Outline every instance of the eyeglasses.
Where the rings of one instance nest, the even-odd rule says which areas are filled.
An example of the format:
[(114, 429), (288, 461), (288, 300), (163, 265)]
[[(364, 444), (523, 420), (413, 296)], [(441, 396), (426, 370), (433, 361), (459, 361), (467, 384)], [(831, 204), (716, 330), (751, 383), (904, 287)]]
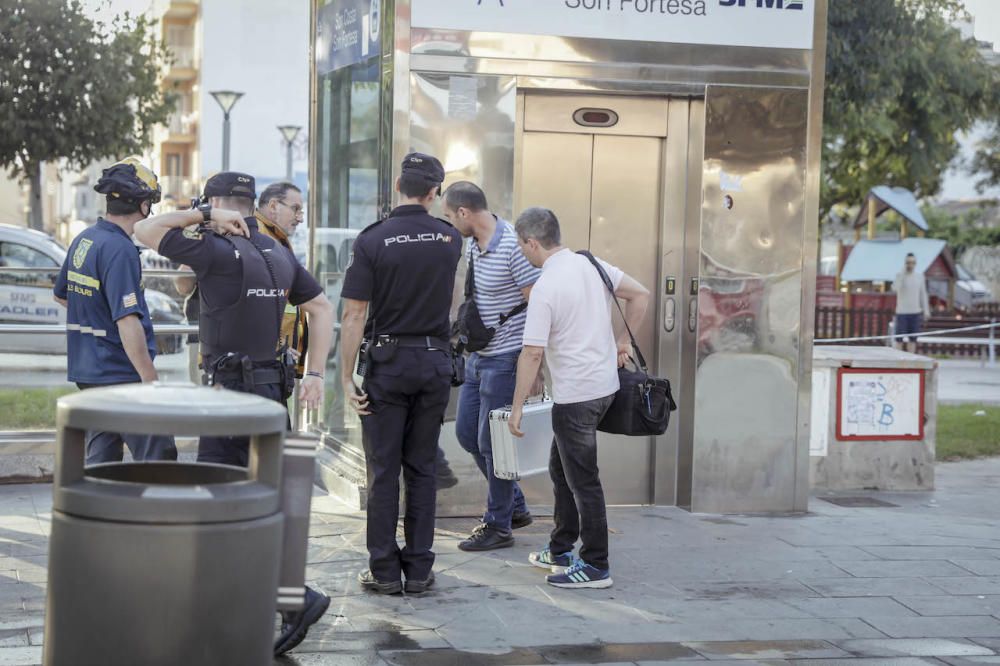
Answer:
[(298, 205), (292, 206), (288, 204), (283, 201), (276, 199), (275, 201), (280, 204), (290, 209), (295, 217), (298, 218), (303, 217), (304, 213), (302, 206)]

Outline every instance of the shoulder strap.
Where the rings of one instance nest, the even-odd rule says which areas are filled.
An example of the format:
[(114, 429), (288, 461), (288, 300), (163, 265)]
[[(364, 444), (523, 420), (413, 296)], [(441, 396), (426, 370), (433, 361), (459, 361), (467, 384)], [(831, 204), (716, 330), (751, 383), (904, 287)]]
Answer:
[(628, 332), (633, 350), (634, 350), (639, 367), (644, 373), (648, 374), (647, 365), (635, 338), (629, 326), (623, 310), (615, 294), (613, 285), (610, 278), (604, 269), (596, 259), (589, 251), (584, 250), (580, 250), (576, 253), (586, 257), (597, 270), (605, 286), (610, 293), (613, 301), (618, 308), (627, 332)]

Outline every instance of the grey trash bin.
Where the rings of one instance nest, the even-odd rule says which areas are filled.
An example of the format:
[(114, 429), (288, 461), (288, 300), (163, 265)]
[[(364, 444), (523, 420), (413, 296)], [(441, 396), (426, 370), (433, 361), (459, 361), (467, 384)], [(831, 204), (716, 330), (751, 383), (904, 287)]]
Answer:
[[(282, 552), (281, 472), (286, 413), (278, 403), (251, 395), (200, 386), (132, 386), (90, 390), (60, 399), (57, 408), (58, 429), (44, 645), (45, 666), (206, 666), (271, 664)], [(85, 430), (98, 428), (113, 431), (184, 435), (247, 435), (251, 436), (249, 468), (174, 462), (115, 463), (84, 468)]]

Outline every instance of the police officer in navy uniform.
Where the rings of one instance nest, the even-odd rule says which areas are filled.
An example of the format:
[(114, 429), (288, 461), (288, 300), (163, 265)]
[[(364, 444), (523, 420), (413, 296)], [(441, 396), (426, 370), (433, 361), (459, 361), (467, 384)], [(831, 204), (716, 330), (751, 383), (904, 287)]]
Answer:
[[(149, 219), (136, 227), (137, 237), (162, 255), (193, 270), (198, 281), (200, 304), (199, 331), (203, 367), (208, 384), (259, 395), (286, 404), (294, 383), (295, 360), (288, 350), (279, 346), (279, 331), (286, 304), (300, 307), (307, 316), (313, 333), (306, 375), (300, 385), (300, 400), (311, 409), (323, 403), (323, 373), (333, 334), (333, 308), (320, 287), (288, 249), (260, 232), (254, 217), (255, 183), (251, 175), (226, 171), (210, 178), (205, 187), (203, 204), (192, 210), (168, 213)], [(307, 587), (304, 611), (284, 614), (281, 633), (274, 649), (277, 656), (293, 648), (305, 638), (307, 629), (325, 613), (330, 598)], [(198, 461), (247, 466), (248, 457), (248, 437), (202, 437), (199, 443)]]
[[(449, 223), (428, 215), (445, 176), (441, 163), (433, 157), (413, 152), (404, 159), (396, 187), (402, 202), (386, 219), (368, 227), (357, 237), (342, 291), (342, 385), (353, 408), (362, 416), (363, 439), (367, 463), (367, 542), (370, 566), (358, 575), (363, 589), (381, 593), (422, 593), (435, 582), (432, 570), (436, 494), (435, 471), (439, 435), (450, 392), (452, 366), (449, 342), (449, 313), (463, 238)], [(404, 548), (400, 549), (395, 538), (399, 508), (399, 477), (402, 470), (405, 482)], [(368, 372), (361, 389), (354, 383), (353, 372), (363, 338), (367, 340)]]
[[(67, 308), (67, 350), (68, 378), (81, 389), (121, 384), (156, 381), (158, 374), (153, 364), (156, 347), (150, 315), (144, 296), (139, 251), (131, 239), (135, 224), (149, 215), (153, 204), (160, 200), (160, 188), (155, 174), (134, 157), (129, 157), (104, 170), (94, 189), (107, 197), (107, 214), (73, 240), (54, 287), (55, 300)], [(123, 439), (135, 460), (177, 460), (173, 436), (88, 432), (87, 464), (119, 461), (123, 460)]]

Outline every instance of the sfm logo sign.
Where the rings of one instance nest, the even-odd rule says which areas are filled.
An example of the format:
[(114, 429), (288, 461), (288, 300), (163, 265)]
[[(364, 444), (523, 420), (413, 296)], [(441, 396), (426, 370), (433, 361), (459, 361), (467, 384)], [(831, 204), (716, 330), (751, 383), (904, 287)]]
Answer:
[(776, 9), (799, 10), (803, 10), (803, 0), (719, 0), (720, 5), (726, 7), (736, 6), (743, 7), (747, 6), (748, 2), (756, 2), (756, 7), (761, 8)]

